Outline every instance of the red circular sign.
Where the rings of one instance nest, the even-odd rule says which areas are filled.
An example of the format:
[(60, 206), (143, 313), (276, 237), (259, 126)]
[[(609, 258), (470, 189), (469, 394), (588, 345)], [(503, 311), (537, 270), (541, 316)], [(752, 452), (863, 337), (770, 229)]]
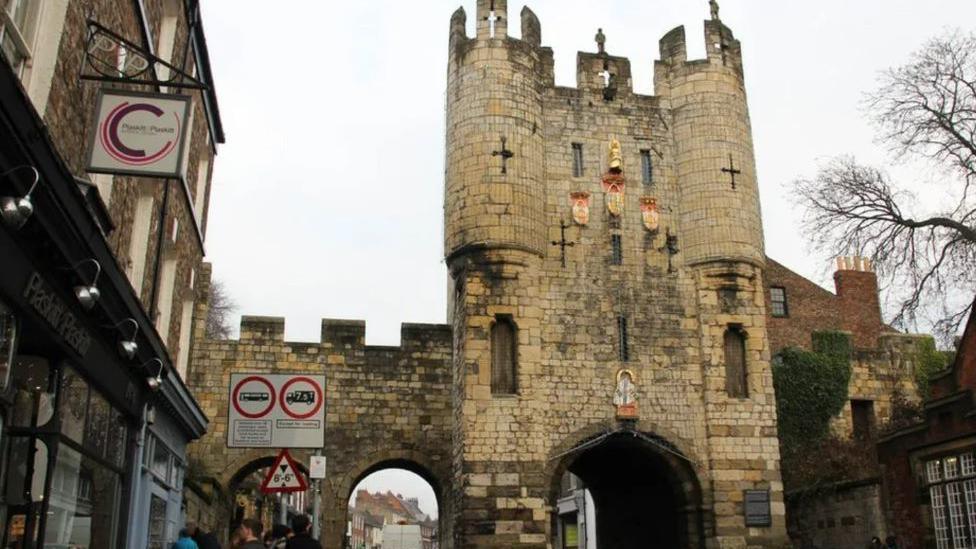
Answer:
[[(313, 380), (307, 377), (296, 377), (285, 383), (280, 392), (281, 407), (286, 414), (295, 419), (306, 419), (316, 414), (322, 406), (324, 398), (322, 388)], [(288, 405), (297, 401), (291, 400), (287, 394), (289, 387), (298, 382), (305, 382), (312, 386), (315, 392), (316, 399), (312, 408), (309, 412), (302, 414), (297, 413), (289, 409)]]
[[(274, 408), (276, 401), (276, 394), (273, 386), (266, 378), (259, 376), (250, 376), (237, 383), (232, 392), (232, 404), (239, 414), (247, 418), (252, 419), (260, 418), (266, 415)], [(267, 407), (260, 411), (255, 413), (250, 413), (245, 410), (239, 405), (241, 389), (244, 385), (253, 381), (264, 384), (268, 390), (268, 403)]]

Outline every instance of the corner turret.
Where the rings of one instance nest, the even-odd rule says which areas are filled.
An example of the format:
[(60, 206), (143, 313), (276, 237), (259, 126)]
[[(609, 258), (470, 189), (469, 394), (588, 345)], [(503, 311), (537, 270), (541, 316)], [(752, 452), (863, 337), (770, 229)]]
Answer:
[(719, 261), (745, 262), (762, 268), (765, 259), (759, 199), (750, 120), (746, 96), (740, 45), (729, 28), (716, 18), (704, 23), (707, 59), (688, 61), (684, 28), (679, 27), (666, 34), (660, 43), (661, 59), (655, 65), (655, 85), (658, 92), (670, 105), (674, 119), (673, 123), (677, 185), (681, 192), (679, 213), (683, 229), (682, 248), (685, 264), (696, 265)]

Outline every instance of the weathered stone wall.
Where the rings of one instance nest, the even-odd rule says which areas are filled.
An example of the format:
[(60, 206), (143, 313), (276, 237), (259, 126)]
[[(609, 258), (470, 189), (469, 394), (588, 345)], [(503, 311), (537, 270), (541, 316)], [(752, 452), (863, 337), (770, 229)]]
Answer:
[[(404, 324), (401, 347), (365, 346), (365, 324), (361, 321), (323, 320), (320, 343), (285, 342), (283, 318), (243, 317), (239, 339), (223, 341), (196, 339), (189, 382), (211, 422), (208, 434), (190, 447), (190, 458), (203, 465), (202, 476), (215, 478), (226, 491), (237, 473), (258, 460), (275, 456), (277, 449), (227, 448), (228, 395), (231, 372), (324, 374), (326, 378), (327, 431), (324, 452), (328, 460), (329, 477), (323, 487), (324, 546), (339, 549), (345, 528), (346, 508), (353, 487), (369, 473), (385, 465), (411, 469), (430, 481), (439, 500), (441, 518), (450, 516), (451, 396), (451, 330), (446, 326)], [(310, 451), (294, 451), (294, 457), (307, 465)], [(206, 315), (206, 305), (202, 299), (197, 311), (199, 324)], [(203, 269), (199, 291), (206, 292), (208, 269)], [(440, 529), (450, 536), (450, 524), (443, 523)]]
[[(465, 38), (463, 11), (452, 19), (448, 98), (445, 246), (454, 286), (451, 309), (454, 334), (454, 472), (456, 543), (458, 547), (546, 547), (550, 541), (555, 482), (567, 465), (563, 453), (593, 436), (621, 428), (612, 402), (618, 370), (633, 370), (641, 416), (634, 428), (668, 441), (694, 464), (695, 483), (701, 486), (702, 525), (710, 547), (779, 546), (785, 542), (785, 519), (763, 293), (763, 251), (757, 188), (738, 44), (724, 24), (706, 23), (709, 59), (686, 63), (683, 31), (673, 31), (662, 43), (662, 61), (656, 65), (656, 97), (633, 94), (628, 60), (610, 55), (580, 53), (578, 57), (578, 88), (553, 87), (551, 51), (535, 42), (541, 31), (531, 11), (522, 12), (524, 41), (511, 39), (498, 26), (493, 39), (485, 26), (490, 2), (478, 1), (478, 37)], [(492, 395), (490, 331), (497, 316), (511, 316), (518, 328), (518, 392), (514, 395)], [(747, 333), (748, 398), (731, 398), (726, 392), (723, 336), (731, 324)], [(610, 216), (601, 177), (607, 172), (607, 145), (612, 136), (620, 140), (626, 181), (622, 215)], [(741, 495), (745, 489), (767, 489), (772, 493), (772, 528), (746, 528)], [(563, 266), (560, 224), (572, 220), (570, 193), (584, 191), (591, 194), (589, 224), (569, 226)], [(533, 198), (544, 189), (544, 215), (521, 226), (519, 189)], [(547, 229), (542, 250), (532, 236), (514, 243), (490, 236), (497, 226), (511, 223), (516, 234), (532, 235), (540, 224)], [(657, 198), (661, 226), (651, 232), (642, 223), (640, 197)], [(499, 134), (508, 137), (508, 147), (516, 153), (505, 175), (488, 145), (496, 143)], [(642, 183), (640, 150), (652, 151), (653, 183)], [(606, 101), (601, 71), (614, 74), (618, 88), (612, 101)], [(574, 177), (572, 144), (583, 145), (583, 175)], [(487, 182), (512, 191), (495, 194), (491, 207), (484, 206)], [(626, 356), (622, 353), (618, 325), (620, 316), (627, 320)], [(735, 190), (725, 168), (731, 153), (738, 170)], [(612, 237), (620, 237), (622, 262), (614, 263)], [(485, 120), (477, 133), (458, 120)], [(507, 21), (505, 2), (495, 2), (495, 14)], [(676, 251), (668, 252), (668, 235), (678, 237)], [(539, 168), (545, 176), (538, 188), (525, 188), (536, 183)]]
[(818, 493), (791, 494), (788, 500), (790, 505), (789, 522), (790, 535), (797, 547), (819, 547), (835, 549), (862, 549), (868, 545), (872, 537), (877, 536), (883, 541), (888, 534), (884, 513), (881, 484), (877, 479), (866, 481), (831, 486)]

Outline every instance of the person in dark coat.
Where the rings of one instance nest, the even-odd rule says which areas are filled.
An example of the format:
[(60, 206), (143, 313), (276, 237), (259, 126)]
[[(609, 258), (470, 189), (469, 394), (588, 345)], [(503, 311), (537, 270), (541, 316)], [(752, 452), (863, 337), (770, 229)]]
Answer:
[(321, 544), (310, 536), (311, 521), (307, 515), (298, 515), (292, 519), (292, 528), (294, 535), (287, 541), (286, 549), (322, 549)]
[(186, 529), (189, 533), (191, 538), (195, 541), (199, 549), (222, 549), (216, 537), (211, 533), (204, 532), (195, 522), (187, 522)]
[(244, 541), (240, 548), (243, 549), (266, 549), (261, 540), (263, 529), (263, 524), (259, 521), (252, 518), (242, 520), (241, 527)]

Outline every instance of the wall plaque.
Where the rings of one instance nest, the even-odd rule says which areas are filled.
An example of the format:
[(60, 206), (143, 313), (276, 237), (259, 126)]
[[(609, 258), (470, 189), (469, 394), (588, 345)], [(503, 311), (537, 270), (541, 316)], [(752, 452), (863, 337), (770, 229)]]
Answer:
[(771, 517), (770, 494), (768, 490), (744, 490), (745, 524), (748, 527), (767, 527), (771, 526)]

